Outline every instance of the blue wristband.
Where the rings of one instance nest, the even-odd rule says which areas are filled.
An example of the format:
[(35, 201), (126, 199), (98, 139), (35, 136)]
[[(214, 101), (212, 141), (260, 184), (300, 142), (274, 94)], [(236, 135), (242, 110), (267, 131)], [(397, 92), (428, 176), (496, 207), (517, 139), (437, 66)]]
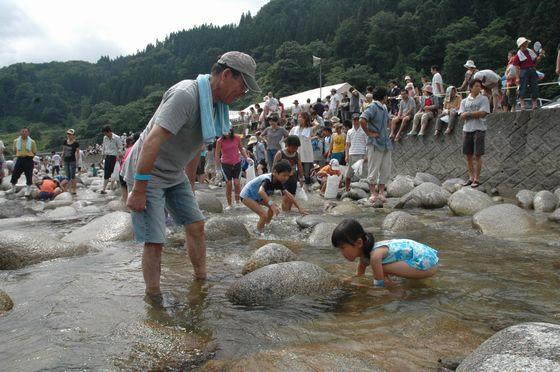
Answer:
[(269, 198), (268, 205), (268, 206), (272, 206), (273, 205), (273, 201), (270, 199)]
[(148, 181), (150, 180), (152, 176), (149, 174), (145, 174), (135, 173), (134, 176), (134, 180), (143, 181)]
[(383, 287), (384, 285), (384, 280), (378, 280), (374, 279), (373, 281), (373, 285), (377, 287)]

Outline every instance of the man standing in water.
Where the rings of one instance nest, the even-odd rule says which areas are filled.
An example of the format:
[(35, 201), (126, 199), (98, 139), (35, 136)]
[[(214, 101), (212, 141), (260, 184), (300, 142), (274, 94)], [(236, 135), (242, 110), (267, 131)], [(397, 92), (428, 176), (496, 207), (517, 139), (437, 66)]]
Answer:
[(144, 243), (142, 266), (147, 295), (160, 295), (161, 256), (166, 232), (164, 207), (170, 212), (176, 223), (184, 226), (186, 235), (186, 248), (193, 266), (195, 278), (204, 279), (207, 275), (204, 224), (204, 218), (199, 208), (188, 180), (195, 179), (202, 143), (212, 143), (216, 137), (228, 132), (230, 124), (227, 105), (244, 96), (248, 90), (259, 92), (259, 87), (255, 79), (256, 64), (252, 57), (246, 54), (234, 51), (225, 54), (212, 66), (211, 75), (199, 75), (196, 80), (183, 80), (172, 87), (165, 93), (157, 110), (131, 151), (124, 165), (122, 172), (131, 192), (126, 205), (132, 210), (132, 222), (136, 240)]

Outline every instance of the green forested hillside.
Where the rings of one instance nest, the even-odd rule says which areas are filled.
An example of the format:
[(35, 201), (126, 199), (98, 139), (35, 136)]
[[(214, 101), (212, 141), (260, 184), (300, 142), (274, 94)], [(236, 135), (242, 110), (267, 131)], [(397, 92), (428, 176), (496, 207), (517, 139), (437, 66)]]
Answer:
[[(347, 81), (361, 89), (370, 84), (384, 84), (389, 79), (411, 74), (418, 80), (434, 63), (443, 67), (444, 83), (459, 84), (462, 80), (465, 59), (474, 59), (479, 67), (503, 70), (508, 49), (515, 49), (515, 39), (521, 35), (541, 41), (548, 54), (539, 67), (552, 80), (556, 51), (560, 36), (560, 2), (529, 0), (426, 0), (272, 0), (255, 15), (243, 14), (238, 25), (215, 26), (207, 25), (174, 33), (134, 55), (110, 59), (104, 56), (95, 64), (77, 61), (36, 64), (20, 63), (0, 69), (0, 133), (13, 133), (23, 124), (30, 124), (34, 136), (43, 148), (56, 147), (65, 127), (76, 127), (82, 139), (96, 136), (101, 125), (110, 124), (119, 132), (143, 128), (167, 87), (182, 79), (195, 77), (199, 73), (207, 72), (219, 54), (229, 50), (241, 50), (252, 54), (258, 62), (258, 79), (263, 89), (276, 91), (279, 96), (318, 86), (318, 70), (312, 66), (312, 55), (323, 57), (324, 84)], [(548, 87), (541, 92), (544, 97), (560, 94), (558, 87)], [(239, 103), (239, 108), (258, 97), (249, 96)]]

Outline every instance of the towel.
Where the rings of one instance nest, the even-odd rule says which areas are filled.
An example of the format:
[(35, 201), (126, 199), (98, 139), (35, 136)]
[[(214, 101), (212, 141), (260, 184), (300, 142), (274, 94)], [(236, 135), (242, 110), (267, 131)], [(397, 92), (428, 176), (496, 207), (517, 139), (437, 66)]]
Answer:
[[(517, 55), (520, 62), (522, 62), (526, 60), (527, 58), (525, 54), (520, 50), (518, 50)], [(535, 61), (537, 58), (537, 56), (535, 52), (531, 49), (527, 49), (532, 60)]]
[(203, 140), (205, 144), (210, 144), (214, 142), (216, 137), (229, 133), (231, 127), (231, 123), (229, 119), (229, 106), (219, 101), (216, 105), (216, 111), (213, 110), (213, 101), (210, 83), (210, 75), (206, 75), (198, 75), (197, 80), (199, 92), (199, 103)]
[[(26, 146), (26, 151), (29, 152), (31, 151), (32, 141), (31, 137), (27, 137)], [(16, 145), (17, 151), (21, 151), (22, 149), (22, 140), (21, 136), (17, 138), (17, 142)]]

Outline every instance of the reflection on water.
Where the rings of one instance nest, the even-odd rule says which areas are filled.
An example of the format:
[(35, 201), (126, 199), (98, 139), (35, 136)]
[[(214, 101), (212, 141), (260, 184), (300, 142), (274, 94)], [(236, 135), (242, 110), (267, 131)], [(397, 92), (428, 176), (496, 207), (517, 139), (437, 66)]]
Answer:
[[(162, 287), (165, 291), (159, 304), (149, 304), (144, 297), (140, 262), (141, 249), (131, 242), (112, 243), (87, 256), (50, 261), (15, 271), (0, 271), (0, 285), (14, 299), (15, 309), (0, 321), (0, 358), (3, 370), (134, 368), (141, 369), (156, 368), (187, 369), (203, 366), (206, 360), (213, 359), (206, 367), (241, 366), (282, 366), (286, 369), (303, 367), (292, 363), (313, 353), (324, 356), (323, 360), (310, 360), (312, 368), (332, 367), (346, 360), (362, 360), (390, 370), (435, 369), (439, 357), (465, 355), (497, 330), (522, 321), (560, 322), (557, 300), (560, 296), (557, 246), (558, 234), (545, 225), (546, 233), (532, 240), (505, 241), (481, 236), (471, 228), (469, 218), (450, 217), (446, 210), (433, 211), (414, 211), (429, 228), (405, 235), (439, 249), (441, 263), (438, 275), (428, 280), (413, 282), (406, 280), (392, 290), (370, 288), (371, 273), (356, 285), (322, 299), (294, 298), (279, 306), (251, 308), (231, 305), (224, 296), (227, 288), (239, 276), (245, 261), (255, 249), (271, 240), (286, 244), (303, 260), (315, 263), (339, 277), (353, 275), (356, 264), (345, 261), (333, 247), (310, 247), (304, 243), (309, 232), (299, 230), (295, 223), (296, 214), (285, 216), (275, 221), (261, 238), (243, 244), (235, 241), (208, 244), (209, 280), (195, 281), (187, 256), (180, 245), (168, 246), (163, 258)], [(385, 212), (365, 208), (361, 219), (380, 239), (392, 237), (379, 231)], [(41, 224), (35, 227), (60, 237), (83, 222)], [(251, 231), (257, 218), (241, 208), (239, 218)], [(322, 205), (314, 203), (313, 212), (322, 214)], [(327, 220), (337, 221), (341, 219), (324, 215)]]

